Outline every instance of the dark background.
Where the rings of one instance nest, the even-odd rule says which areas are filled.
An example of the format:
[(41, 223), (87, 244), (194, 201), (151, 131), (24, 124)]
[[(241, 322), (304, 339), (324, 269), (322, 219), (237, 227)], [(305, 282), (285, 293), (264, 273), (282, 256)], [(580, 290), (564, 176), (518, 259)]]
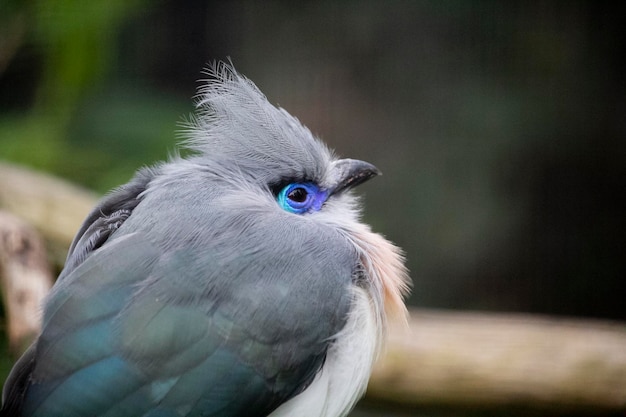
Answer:
[(366, 160), (376, 164), (385, 174), (359, 189), (366, 196), (365, 220), (405, 249), (413, 281), (411, 304), (424, 307), (522, 312), (626, 320), (625, 184), (626, 178), (626, 93), (624, 73), (626, 27), (620, 2), (584, 1), (315, 1), (126, 1), (0, 0), (0, 158), (45, 170), (102, 192), (128, 180), (136, 168), (167, 157), (175, 145), (177, 123), (193, 111), (192, 100), (208, 62), (230, 58), (238, 70), (254, 81), (269, 98), (299, 118), (341, 155)]

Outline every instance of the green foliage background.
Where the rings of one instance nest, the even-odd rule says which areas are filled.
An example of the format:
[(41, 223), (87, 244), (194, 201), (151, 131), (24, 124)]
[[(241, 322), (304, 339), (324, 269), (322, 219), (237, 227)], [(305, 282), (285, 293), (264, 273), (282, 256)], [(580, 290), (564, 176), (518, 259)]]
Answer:
[[(9, 80), (17, 79), (27, 91), (13, 88), (10, 94), (3, 95), (5, 111), (0, 114), (0, 146), (2, 158), (25, 164), (53, 173), (102, 192), (125, 181), (135, 168), (164, 156), (164, 150), (172, 146), (173, 123), (185, 108), (177, 105), (176, 101), (149, 90), (140, 95), (141, 87), (117, 85), (114, 77), (120, 28), (147, 6), (143, 1), (101, 1), (85, 2), (69, 0), (42, 1), (2, 3), (3, 35), (5, 46), (2, 50)], [(17, 43), (17, 48), (9, 48), (10, 43)]]

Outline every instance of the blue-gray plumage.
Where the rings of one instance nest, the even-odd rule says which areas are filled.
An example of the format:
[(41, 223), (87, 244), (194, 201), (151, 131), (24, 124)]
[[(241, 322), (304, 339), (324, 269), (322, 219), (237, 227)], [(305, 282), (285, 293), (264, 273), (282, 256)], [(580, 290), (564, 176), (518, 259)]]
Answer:
[(83, 417), (282, 416), (316, 417), (346, 415), (362, 394), (384, 332), (387, 311), (403, 312), (402, 296), (406, 288), (406, 275), (398, 249), (358, 221), (357, 202), (348, 190), (379, 173), (375, 167), (362, 161), (338, 159), (286, 111), (273, 107), (252, 83), (224, 64), (210, 70), (212, 79), (200, 95), (198, 115), (186, 126), (187, 144), (193, 156), (177, 157), (155, 167), (140, 170), (130, 182), (108, 195), (89, 215), (73, 242), (65, 267), (46, 301), (41, 335), (16, 364), (3, 389), (3, 416)]

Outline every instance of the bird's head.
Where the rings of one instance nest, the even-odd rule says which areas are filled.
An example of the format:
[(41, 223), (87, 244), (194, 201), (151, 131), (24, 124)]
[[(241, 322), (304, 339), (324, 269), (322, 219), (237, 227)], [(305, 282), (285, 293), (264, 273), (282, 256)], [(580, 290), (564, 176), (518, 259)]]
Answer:
[[(286, 233), (302, 233), (314, 236), (320, 228), (334, 230), (351, 244), (358, 253), (375, 300), (379, 301), (381, 320), (385, 321), (385, 312), (395, 317), (405, 318), (406, 312), (403, 299), (409, 289), (409, 279), (401, 250), (361, 222), (358, 197), (351, 193), (351, 189), (382, 173), (375, 166), (367, 162), (351, 159), (340, 159), (293, 116), (283, 109), (273, 106), (252, 82), (235, 71), (231, 66), (222, 63), (214, 65), (207, 70), (209, 79), (198, 95), (196, 115), (184, 124), (183, 135), (186, 139), (184, 144), (194, 155), (185, 160), (191, 170), (202, 172), (224, 185), (223, 206), (241, 212), (236, 218), (245, 223), (241, 211), (255, 212), (278, 221)], [(170, 167), (173, 174), (187, 170), (179, 161)], [(319, 245), (327, 243), (320, 240)]]

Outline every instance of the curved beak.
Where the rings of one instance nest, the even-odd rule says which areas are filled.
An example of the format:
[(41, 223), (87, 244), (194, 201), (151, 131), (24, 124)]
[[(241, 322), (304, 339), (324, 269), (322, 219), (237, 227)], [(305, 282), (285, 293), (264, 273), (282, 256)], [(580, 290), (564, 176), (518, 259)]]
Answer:
[(329, 195), (337, 194), (361, 184), (374, 177), (383, 174), (375, 166), (365, 161), (349, 159), (336, 160), (333, 167), (328, 190)]

